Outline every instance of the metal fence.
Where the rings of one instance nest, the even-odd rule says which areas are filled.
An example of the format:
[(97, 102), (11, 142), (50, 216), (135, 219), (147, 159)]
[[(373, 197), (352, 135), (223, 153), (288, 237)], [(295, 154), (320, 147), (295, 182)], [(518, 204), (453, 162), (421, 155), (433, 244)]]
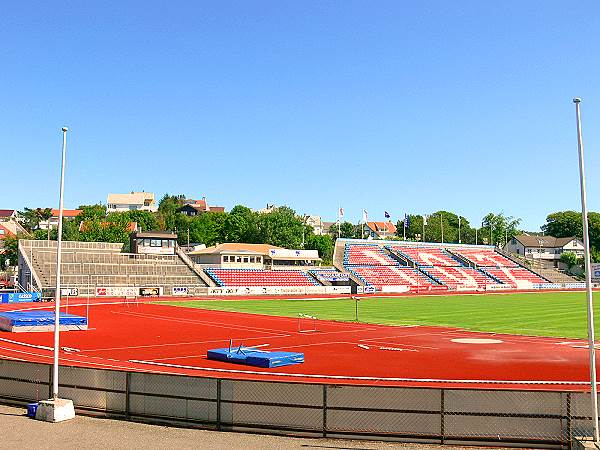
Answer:
[[(60, 371), (60, 396), (72, 399), (79, 412), (158, 422), (181, 424), (221, 430), (279, 433), (318, 437), (347, 437), (435, 443), (510, 444), (545, 447), (569, 448), (573, 436), (591, 435), (590, 402), (589, 393), (553, 391), (418, 388), (310, 384), (218, 379), (61, 366)], [(26, 402), (50, 398), (52, 365), (6, 360), (0, 360), (0, 398), (11, 402)]]

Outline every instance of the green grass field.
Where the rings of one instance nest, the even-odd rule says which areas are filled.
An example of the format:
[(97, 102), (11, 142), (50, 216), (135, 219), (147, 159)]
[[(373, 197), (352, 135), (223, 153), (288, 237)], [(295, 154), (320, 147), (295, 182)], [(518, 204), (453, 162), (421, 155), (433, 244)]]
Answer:
[[(587, 337), (586, 306), (585, 292), (576, 292), (554, 293), (532, 293), (481, 295), (432, 296), (363, 299), (358, 303), (359, 322), (393, 325), (427, 325), (457, 327), (469, 330), (516, 334), (583, 338)], [(334, 299), (312, 300), (290, 299), (286, 300), (221, 300), (174, 302), (167, 303), (179, 306), (295, 317), (300, 313), (317, 316), (321, 320), (355, 321), (355, 302), (351, 299)], [(594, 293), (597, 337), (600, 330), (600, 292)]]

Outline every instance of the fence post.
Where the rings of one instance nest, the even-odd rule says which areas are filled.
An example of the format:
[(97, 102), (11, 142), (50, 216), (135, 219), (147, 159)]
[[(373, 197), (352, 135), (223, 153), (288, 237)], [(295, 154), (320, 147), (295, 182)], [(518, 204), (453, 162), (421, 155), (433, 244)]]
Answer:
[(445, 390), (441, 388), (440, 397), (440, 426), (441, 444), (444, 444), (445, 440)]
[(217, 379), (217, 401), (216, 405), (217, 409), (216, 414), (217, 426), (217, 430), (221, 432), (221, 397), (222, 393), (221, 388), (221, 379)]
[(567, 425), (567, 444), (567, 448), (571, 448), (573, 436), (572, 437), (573, 432), (572, 427), (571, 401), (571, 392), (567, 392), (566, 397), (566, 406), (567, 422), (566, 427)]
[(126, 374), (125, 393), (126, 397), (125, 400), (125, 413), (127, 418), (131, 417), (130, 416), (130, 396), (131, 376), (131, 372), (127, 372)]
[(54, 366), (50, 365), (48, 367), (49, 379), (48, 377), (49, 382), (48, 387), (48, 397), (50, 400), (53, 396), (53, 367)]
[(323, 415), (322, 432), (323, 438), (327, 438), (327, 385), (323, 384), (322, 386), (323, 390)]

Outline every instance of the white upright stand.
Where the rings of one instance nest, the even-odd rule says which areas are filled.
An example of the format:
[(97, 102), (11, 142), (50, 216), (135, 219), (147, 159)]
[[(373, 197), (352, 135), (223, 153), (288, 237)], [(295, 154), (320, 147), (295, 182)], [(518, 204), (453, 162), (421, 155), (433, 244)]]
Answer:
[(581, 127), (580, 98), (573, 98), (576, 108), (576, 113), (578, 144), (579, 169), (580, 173), (580, 185), (582, 212), (584, 251), (586, 286), (587, 308), (588, 336), (588, 349), (591, 391), (591, 409), (593, 440), (597, 445), (599, 441), (598, 412), (598, 405), (596, 377), (595, 341), (594, 326), (594, 315), (592, 289), (591, 274), (591, 263), (588, 224), (588, 218), (584, 158), (584, 152)]
[(59, 206), (58, 236), (57, 241), (57, 259), (56, 278), (55, 301), (54, 342), (53, 388), (53, 398), (51, 399), (39, 402), (35, 418), (39, 420), (50, 422), (59, 422), (76, 417), (72, 400), (58, 398), (59, 349), (59, 338), (60, 324), (59, 320), (60, 310), (61, 284), (61, 261), (62, 257), (61, 248), (62, 242), (63, 210), (64, 175), (66, 155), (66, 136), (68, 128), (62, 127), (63, 136), (62, 157), (60, 183)]

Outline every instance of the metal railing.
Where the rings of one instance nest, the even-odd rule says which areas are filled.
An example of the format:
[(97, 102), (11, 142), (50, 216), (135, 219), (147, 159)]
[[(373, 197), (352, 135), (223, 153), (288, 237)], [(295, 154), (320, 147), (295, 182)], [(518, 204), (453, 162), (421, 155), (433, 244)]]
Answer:
[[(311, 384), (206, 378), (60, 366), (60, 392), (62, 397), (72, 399), (79, 412), (108, 415), (147, 421), (186, 424), (220, 430), (253, 431), (322, 437), (363, 438), (438, 443), (505, 444), (560, 448), (569, 448), (573, 437), (590, 435), (591, 429), (589, 410), (589, 393), (558, 391), (421, 388)], [(0, 359), (0, 399), (20, 403), (49, 398), (52, 384), (52, 366), (43, 364)]]

